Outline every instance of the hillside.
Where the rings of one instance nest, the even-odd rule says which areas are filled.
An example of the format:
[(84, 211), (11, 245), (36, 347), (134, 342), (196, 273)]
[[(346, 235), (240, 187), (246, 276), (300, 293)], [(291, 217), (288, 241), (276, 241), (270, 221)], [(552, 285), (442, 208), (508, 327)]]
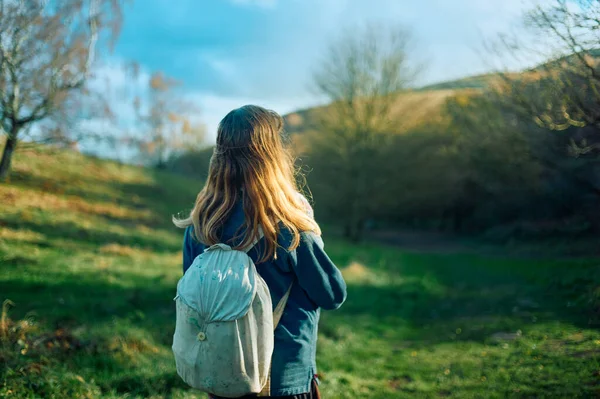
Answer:
[(173, 213), (189, 209), (201, 183), (171, 175), (84, 156), (75, 152), (43, 148), (17, 154), (10, 183), (0, 183), (0, 300), (5, 301), (0, 329), (0, 397), (28, 398), (33, 397), (78, 398), (119, 397), (117, 392), (132, 392), (147, 397), (161, 391), (184, 388), (173, 371), (169, 345), (173, 315), (171, 300), (181, 268), (181, 232), (172, 226), (170, 218)]
[(454, 80), (437, 83), (425, 86), (421, 88), (417, 89), (417, 91), (426, 91), (449, 90), (476, 89), (484, 89), (490, 85), (497, 77), (495, 74), (483, 74)]
[(51, 215), (56, 226), (69, 226), (71, 231), (88, 231), (93, 236), (94, 225), (103, 226), (111, 223), (125, 227), (143, 227), (168, 231), (171, 225), (170, 215), (189, 208), (202, 182), (195, 182), (165, 173), (86, 156), (75, 151), (44, 148), (18, 154), (8, 185), (3, 183), (0, 190), (3, 206), (3, 226), (21, 226), (25, 222), (37, 232)]
[[(397, 127), (399, 133), (421, 126), (425, 122), (442, 117), (442, 107), (449, 98), (462, 94), (470, 94), (486, 88), (493, 82), (497, 75), (493, 74), (483, 74), (429, 85), (402, 93), (398, 98), (394, 112), (403, 123)], [(296, 111), (285, 115), (286, 131), (291, 134), (305, 133), (315, 131), (318, 127), (320, 116), (329, 111), (329, 106), (321, 106)]]
[[(456, 90), (441, 90), (417, 91), (412, 91), (404, 93), (399, 96), (396, 104), (393, 110), (393, 115), (398, 116), (397, 120), (401, 121), (397, 125), (398, 132), (402, 132), (412, 128), (418, 127), (426, 121), (431, 121), (433, 114), (434, 118), (440, 116), (442, 107), (448, 98), (454, 96), (459, 92)], [(329, 106), (321, 106), (297, 111), (284, 116), (286, 124), (286, 131), (291, 134), (303, 133), (313, 131), (317, 129), (320, 116), (330, 111)]]

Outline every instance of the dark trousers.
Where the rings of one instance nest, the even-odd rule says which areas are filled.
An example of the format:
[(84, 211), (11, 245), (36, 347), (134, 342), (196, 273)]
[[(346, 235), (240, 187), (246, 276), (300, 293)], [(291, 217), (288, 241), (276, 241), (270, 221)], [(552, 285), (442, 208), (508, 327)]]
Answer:
[[(319, 393), (318, 384), (314, 378), (311, 385), (311, 392), (296, 395), (286, 396), (278, 396), (260, 397), (267, 399), (321, 399), (320, 392)], [(244, 396), (237, 399), (255, 399), (258, 397), (255, 395)], [(216, 397), (218, 396), (209, 395), (210, 398), (215, 399), (225, 399), (227, 398)]]

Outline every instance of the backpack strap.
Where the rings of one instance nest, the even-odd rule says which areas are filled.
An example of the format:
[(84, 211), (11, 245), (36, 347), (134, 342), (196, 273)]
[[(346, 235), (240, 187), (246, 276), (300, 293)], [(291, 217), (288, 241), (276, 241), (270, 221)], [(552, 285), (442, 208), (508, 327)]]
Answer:
[(276, 307), (273, 312), (273, 324), (274, 330), (276, 329), (278, 325), (283, 314), (283, 312), (289, 298), (290, 293), (293, 286), (292, 282), (284, 295), (281, 299)]
[[(284, 295), (280, 300), (273, 312), (273, 322), (274, 330), (276, 329), (281, 319), (284, 310), (290, 295), (292, 288), (294, 284), (292, 282)], [(271, 370), (270, 368), (266, 384), (262, 391), (258, 395), (258, 397), (271, 396)]]
[[(273, 326), (274, 332), (278, 325), (281, 319), (292, 289), (294, 284), (292, 282), (282, 297), (273, 311)], [(258, 395), (258, 397), (271, 396), (271, 369), (269, 369), (269, 373), (267, 379), (267, 381), (262, 391)], [(248, 252), (264, 237), (264, 233), (260, 225), (258, 228), (258, 235), (256, 239), (245, 248), (243, 250), (244, 252)]]
[(247, 253), (264, 237), (264, 233), (262, 227), (260, 226), (258, 226), (258, 235), (249, 245), (242, 249), (242, 251)]
[[(283, 313), (285, 307), (287, 303), (293, 285), (293, 281), (289, 287), (280, 300), (276, 307), (273, 311), (273, 325), (275, 330), (278, 325)], [(258, 235), (248, 246), (243, 249), (244, 252), (248, 252), (264, 237), (264, 233), (262, 228), (260, 225), (258, 228)]]

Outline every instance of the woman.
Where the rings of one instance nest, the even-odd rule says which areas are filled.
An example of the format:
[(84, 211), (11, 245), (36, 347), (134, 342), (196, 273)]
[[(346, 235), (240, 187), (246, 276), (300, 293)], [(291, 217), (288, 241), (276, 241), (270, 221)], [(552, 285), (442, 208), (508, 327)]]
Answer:
[(264, 235), (249, 253), (270, 290), (273, 304), (277, 304), (291, 285), (291, 291), (281, 320), (275, 331), (275, 346), (272, 358), (271, 381), (271, 397), (305, 399), (319, 397), (316, 375), (316, 350), (318, 322), (321, 308), (330, 310), (339, 308), (346, 298), (346, 286), (341, 274), (324, 251), (319, 227), (313, 218), (312, 210), (304, 197), (298, 193), (294, 173), (294, 160), (282, 143), (283, 119), (276, 113), (257, 106), (248, 105), (232, 111), (219, 123), (217, 143), (211, 162), (207, 182), (198, 197), (189, 218), (174, 221), (180, 227), (185, 227), (183, 259), (184, 273), (195, 258), (208, 246), (218, 243), (228, 243), (237, 249), (245, 248), (260, 237), (259, 225)]

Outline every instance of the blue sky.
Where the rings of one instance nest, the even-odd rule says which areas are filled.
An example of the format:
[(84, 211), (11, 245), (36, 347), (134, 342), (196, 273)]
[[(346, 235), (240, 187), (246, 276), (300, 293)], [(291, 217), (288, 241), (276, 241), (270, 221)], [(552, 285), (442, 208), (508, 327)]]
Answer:
[(132, 83), (117, 70), (119, 63), (134, 60), (140, 64), (145, 74), (160, 70), (183, 82), (183, 94), (198, 105), (201, 119), (206, 123), (210, 139), (214, 137), (217, 123), (229, 110), (247, 103), (256, 103), (284, 113), (323, 101), (310, 88), (311, 72), (322, 56), (328, 43), (345, 28), (368, 22), (404, 25), (412, 30), (416, 40), (415, 59), (425, 61), (428, 66), (421, 78), (421, 84), (451, 79), (479, 73), (490, 69), (477, 50), (481, 48), (482, 38), (509, 29), (528, 0), (244, 0), (138, 0), (126, 7), (124, 26), (116, 47), (103, 67), (105, 75), (118, 86)]

